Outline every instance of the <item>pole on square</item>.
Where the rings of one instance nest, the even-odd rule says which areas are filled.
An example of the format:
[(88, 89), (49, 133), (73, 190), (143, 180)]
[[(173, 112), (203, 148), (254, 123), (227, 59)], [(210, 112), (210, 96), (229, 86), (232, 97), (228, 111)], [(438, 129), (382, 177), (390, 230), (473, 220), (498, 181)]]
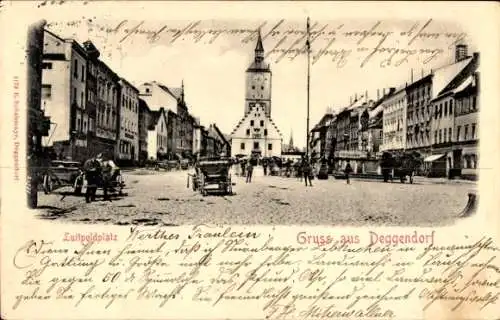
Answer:
[(306, 131), (307, 129), (306, 138), (306, 158), (310, 157), (309, 156), (309, 120), (310, 98), (310, 20), (308, 16), (307, 21), (307, 39), (306, 43), (307, 57), (307, 124)]

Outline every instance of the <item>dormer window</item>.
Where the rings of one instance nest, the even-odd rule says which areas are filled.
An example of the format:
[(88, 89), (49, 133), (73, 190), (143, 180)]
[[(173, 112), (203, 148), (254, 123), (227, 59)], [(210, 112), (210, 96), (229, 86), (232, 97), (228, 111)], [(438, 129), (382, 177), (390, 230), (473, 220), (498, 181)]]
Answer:
[(251, 120), (250, 123), (251, 126), (254, 126), (254, 120)]
[(246, 131), (246, 135), (249, 136), (250, 134), (250, 129), (247, 129)]

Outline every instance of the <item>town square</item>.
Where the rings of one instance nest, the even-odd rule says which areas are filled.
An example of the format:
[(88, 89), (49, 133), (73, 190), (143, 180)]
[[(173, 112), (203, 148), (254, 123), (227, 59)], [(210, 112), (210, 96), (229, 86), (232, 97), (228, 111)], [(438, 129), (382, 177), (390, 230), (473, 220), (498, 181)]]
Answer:
[[(247, 63), (239, 66), (239, 76), (224, 80), (230, 82), (239, 80), (240, 106), (217, 106), (220, 95), (231, 95), (232, 87), (212, 94), (214, 110), (196, 109), (190, 103), (204, 84), (179, 77), (173, 87), (153, 78), (141, 82), (122, 75), (107, 64), (105, 55), (93, 40), (78, 41), (59, 34), (44, 22), (33, 26), (30, 32), (30, 62), (31, 104), (29, 109), (27, 194), (29, 207), (36, 210), (39, 218), (86, 223), (108, 223), (122, 225), (179, 225), (200, 223), (294, 225), (298, 224), (339, 225), (437, 225), (451, 222), (475, 209), (478, 161), (479, 53), (470, 50), (466, 40), (460, 39), (450, 45), (447, 56), (438, 64), (426, 69), (411, 68), (398, 71), (408, 75), (401, 83), (383, 84), (369, 90), (361, 85), (354, 93), (338, 92), (346, 101), (341, 105), (318, 106), (311, 102), (312, 47), (310, 18), (306, 19), (303, 43), (305, 54), (292, 58), (294, 64), (300, 58), (305, 68), (293, 77), (303, 78), (301, 91), (308, 96), (285, 113), (280, 98), (285, 95), (278, 85), (290, 76), (283, 68), (277, 73), (270, 62), (281, 63), (268, 57), (265, 40), (269, 34), (256, 27), (245, 50), (238, 49)], [(297, 132), (297, 122), (286, 122), (289, 116), (307, 127), (305, 132)]]

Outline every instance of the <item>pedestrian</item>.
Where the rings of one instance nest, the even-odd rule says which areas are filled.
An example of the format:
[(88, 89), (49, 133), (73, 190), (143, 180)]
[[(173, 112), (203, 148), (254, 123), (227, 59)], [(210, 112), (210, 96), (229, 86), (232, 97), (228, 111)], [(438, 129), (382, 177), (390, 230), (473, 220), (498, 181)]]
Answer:
[(302, 169), (304, 179), (306, 188), (308, 186), (307, 182), (309, 181), (309, 186), (313, 187), (312, 186), (312, 180), (313, 174), (311, 165), (308, 159), (304, 159)]
[(253, 173), (253, 164), (251, 160), (249, 158), (246, 170), (247, 172), (246, 179), (246, 183), (251, 183), (251, 181)]
[(246, 174), (245, 170), (246, 168), (246, 161), (245, 159), (241, 159), (240, 165), (241, 169), (241, 176), (243, 176), (243, 178)]
[(347, 184), (350, 184), (350, 175), (352, 171), (353, 171), (349, 161), (348, 159), (347, 162), (346, 166), (344, 170), (346, 178)]
[(101, 163), (102, 157), (102, 153), (96, 156), (85, 161), (84, 166), (85, 179), (87, 180), (87, 185), (85, 198), (87, 203), (89, 203), (96, 200), (96, 195), (97, 187), (102, 171)]
[(264, 174), (265, 177), (267, 175), (267, 171), (268, 165), (267, 159), (263, 159), (262, 163)]

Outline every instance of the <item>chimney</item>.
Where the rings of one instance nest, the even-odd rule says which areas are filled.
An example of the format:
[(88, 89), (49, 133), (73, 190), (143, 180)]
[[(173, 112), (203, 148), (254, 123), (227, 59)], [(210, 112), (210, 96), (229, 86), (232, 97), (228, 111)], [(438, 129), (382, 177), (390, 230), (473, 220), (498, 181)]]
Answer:
[(357, 100), (357, 92), (355, 95), (354, 102), (358, 101)]
[(365, 102), (369, 101), (368, 100), (368, 92), (366, 89), (365, 94)]
[(380, 89), (377, 89), (377, 100), (381, 99), (380, 98)]
[(411, 68), (411, 76), (410, 81), (411, 79), (410, 83), (413, 83), (413, 68)]
[(386, 88), (381, 89), (383, 90), (383, 96), (387, 95), (386, 94)]
[(421, 72), (421, 78), (425, 77), (424, 76), (424, 70), (422, 67)]
[(457, 44), (455, 50), (455, 62), (458, 62), (464, 60), (466, 57), (467, 59), (467, 45), (463, 44)]

